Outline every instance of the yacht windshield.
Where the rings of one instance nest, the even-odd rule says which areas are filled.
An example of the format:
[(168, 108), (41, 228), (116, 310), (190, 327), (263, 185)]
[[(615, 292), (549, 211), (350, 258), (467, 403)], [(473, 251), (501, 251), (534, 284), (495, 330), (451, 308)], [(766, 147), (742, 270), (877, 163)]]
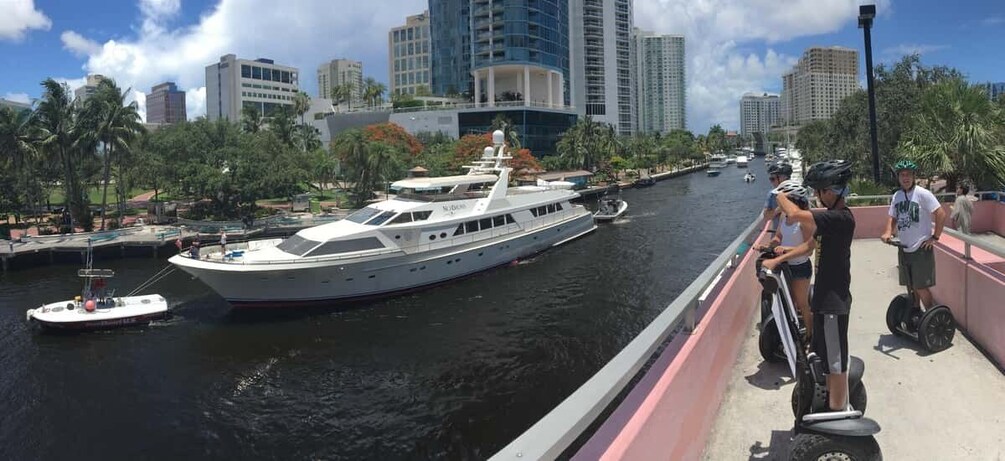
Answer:
[(371, 207), (365, 207), (351, 214), (345, 218), (346, 220), (357, 223), (362, 224), (368, 220), (381, 212), (381, 210)]
[(310, 240), (295, 234), (277, 245), (277, 248), (285, 252), (298, 256), (302, 256), (312, 249), (321, 244), (321, 242)]

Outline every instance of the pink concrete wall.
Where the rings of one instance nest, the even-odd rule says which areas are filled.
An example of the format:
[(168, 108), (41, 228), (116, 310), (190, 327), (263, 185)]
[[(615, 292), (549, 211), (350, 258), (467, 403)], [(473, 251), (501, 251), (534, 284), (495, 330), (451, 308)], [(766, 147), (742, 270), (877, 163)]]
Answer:
[(1005, 282), (989, 270), (979, 265), (970, 265), (968, 269), (967, 282), (967, 312), (968, 324), (966, 330), (970, 337), (983, 348), (999, 367), (1005, 369), (1005, 311), (1002, 300), (1005, 299)]
[(879, 238), (882, 234), (887, 220), (889, 219), (888, 214), (889, 206), (865, 206), (863, 207), (852, 207), (851, 209), (856, 221), (855, 239), (870, 238)]
[[(936, 270), (936, 285), (931, 289), (933, 297), (937, 302), (947, 305), (952, 312), (955, 320), (960, 327), (966, 329), (968, 322), (968, 318), (964, 293), (964, 289), (967, 267), (964, 260), (948, 251), (940, 245), (935, 252)], [(952, 238), (947, 236), (947, 240)]]
[(999, 202), (995, 202), (994, 210), (995, 209), (993, 222), (992, 225), (993, 226), (991, 230), (1000, 236), (1005, 236), (1005, 203)]
[(972, 217), (971, 228), (973, 233), (983, 233), (995, 230), (994, 222), (996, 221), (1000, 203), (996, 201), (979, 201), (974, 203), (974, 211)]
[(693, 334), (689, 335), (674, 359), (658, 379), (652, 389), (620, 430), (600, 457), (602, 459), (666, 459), (671, 460), (698, 459), (701, 455), (714, 422), (730, 376), (751, 319), (755, 312), (760, 290), (755, 278), (753, 268), (756, 254), (749, 251), (726, 282), (719, 297), (712, 304)]

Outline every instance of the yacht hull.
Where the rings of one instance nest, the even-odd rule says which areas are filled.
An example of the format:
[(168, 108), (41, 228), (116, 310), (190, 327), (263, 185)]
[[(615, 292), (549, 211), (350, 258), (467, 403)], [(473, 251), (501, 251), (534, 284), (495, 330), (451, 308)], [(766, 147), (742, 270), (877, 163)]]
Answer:
[(177, 256), (172, 259), (178, 267), (205, 283), (235, 307), (293, 307), (387, 297), (445, 283), (519, 260), (587, 234), (596, 228), (591, 214), (583, 213), (569, 219), (533, 230), (455, 246), (409, 254), (404, 251), (366, 260), (339, 260), (291, 265), (271, 264), (236, 265), (195, 262)]

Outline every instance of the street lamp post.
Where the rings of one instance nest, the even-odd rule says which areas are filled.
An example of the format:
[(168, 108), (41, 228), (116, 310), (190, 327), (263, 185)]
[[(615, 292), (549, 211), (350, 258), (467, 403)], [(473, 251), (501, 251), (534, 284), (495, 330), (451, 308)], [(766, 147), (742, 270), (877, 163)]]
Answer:
[(877, 184), (880, 180), (880, 168), (878, 148), (877, 129), (874, 84), (874, 79), (872, 59), (871, 32), (872, 23), (876, 13), (876, 9), (875, 5), (861, 5), (859, 9), (858, 26), (864, 30), (864, 41), (866, 62), (867, 82), (867, 88), (869, 109), (872, 162), (874, 180)]

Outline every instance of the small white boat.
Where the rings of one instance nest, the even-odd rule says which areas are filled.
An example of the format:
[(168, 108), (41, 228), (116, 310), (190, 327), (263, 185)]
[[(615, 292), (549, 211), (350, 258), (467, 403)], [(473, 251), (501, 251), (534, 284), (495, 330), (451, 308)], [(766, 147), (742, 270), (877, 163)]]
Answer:
[(89, 240), (87, 255), (86, 268), (78, 270), (78, 276), (86, 280), (81, 294), (73, 299), (46, 304), (26, 311), (26, 320), (50, 329), (81, 330), (107, 329), (128, 326), (141, 325), (166, 317), (168, 313), (167, 300), (158, 294), (116, 297), (113, 290), (107, 289), (106, 280), (114, 276), (114, 271), (107, 269), (92, 269), (93, 255)]
[(738, 168), (746, 168), (748, 165), (748, 158), (745, 156), (738, 156), (736, 159), (736, 164)]
[(749, 172), (744, 175), (744, 181), (748, 183), (754, 182), (756, 180), (756, 176)]
[(607, 198), (601, 199), (599, 210), (593, 214), (596, 222), (607, 222), (612, 221), (623, 215), (627, 210), (628, 206), (627, 202), (618, 198)]

